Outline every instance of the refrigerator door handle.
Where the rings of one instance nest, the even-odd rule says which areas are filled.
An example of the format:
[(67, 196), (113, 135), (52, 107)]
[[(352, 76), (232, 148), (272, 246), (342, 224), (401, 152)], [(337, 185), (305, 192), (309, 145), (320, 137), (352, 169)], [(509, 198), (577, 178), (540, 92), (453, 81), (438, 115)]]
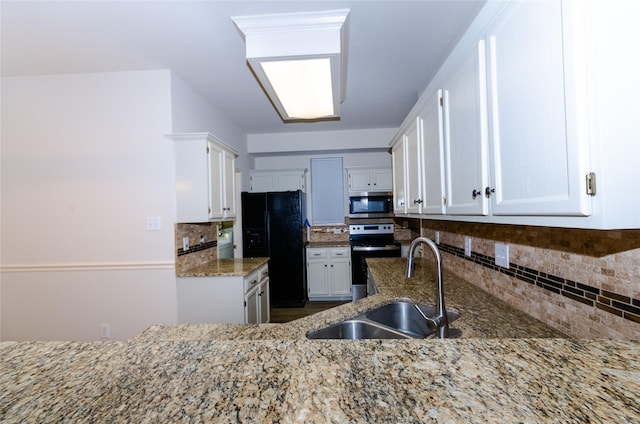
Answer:
[(268, 257), (272, 256), (271, 255), (270, 249), (271, 245), (270, 226), (271, 228), (270, 219), (270, 214), (268, 210), (265, 210), (264, 215), (264, 220), (266, 229), (265, 230), (267, 244), (266, 242), (266, 252)]

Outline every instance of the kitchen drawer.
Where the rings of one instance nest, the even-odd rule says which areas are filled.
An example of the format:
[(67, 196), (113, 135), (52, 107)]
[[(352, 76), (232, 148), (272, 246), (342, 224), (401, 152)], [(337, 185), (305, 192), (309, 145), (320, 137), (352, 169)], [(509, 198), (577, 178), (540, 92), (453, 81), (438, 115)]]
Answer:
[(265, 265), (259, 269), (258, 272), (258, 280), (261, 282), (269, 276), (269, 270), (268, 265)]
[(320, 259), (327, 258), (327, 249), (319, 248), (311, 248), (307, 250), (307, 258), (310, 259)]
[(260, 282), (260, 278), (259, 271), (256, 271), (244, 278), (244, 289), (245, 293), (256, 287), (259, 283)]
[(348, 248), (332, 248), (330, 252), (330, 256), (333, 258), (346, 258), (350, 257), (350, 249)]

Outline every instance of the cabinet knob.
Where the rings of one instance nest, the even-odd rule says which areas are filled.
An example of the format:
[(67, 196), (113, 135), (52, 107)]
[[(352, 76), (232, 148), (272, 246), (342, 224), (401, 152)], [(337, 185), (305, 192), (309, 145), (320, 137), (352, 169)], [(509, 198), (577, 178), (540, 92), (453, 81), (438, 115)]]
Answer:
[(495, 188), (492, 188), (488, 186), (485, 189), (485, 193), (486, 197), (490, 197), (492, 193), (495, 193)]
[(475, 188), (472, 193), (472, 199), (476, 199), (476, 197), (481, 195), (483, 193), (479, 190), (475, 190)]

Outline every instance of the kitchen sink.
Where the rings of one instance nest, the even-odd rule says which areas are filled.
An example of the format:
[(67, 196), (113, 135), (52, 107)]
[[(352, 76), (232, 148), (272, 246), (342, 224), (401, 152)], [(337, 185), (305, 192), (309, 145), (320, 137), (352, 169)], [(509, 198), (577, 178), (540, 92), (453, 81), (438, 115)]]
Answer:
[(349, 319), (307, 334), (307, 339), (396, 339), (411, 338), (411, 336), (376, 323), (358, 319)]
[[(347, 339), (351, 340), (368, 339), (408, 339), (415, 338), (422, 339), (432, 335), (433, 331), (428, 328), (424, 319), (415, 308), (413, 302), (398, 301), (377, 308), (347, 320), (307, 333), (307, 339)], [(418, 304), (422, 311), (428, 316), (435, 316), (435, 307), (427, 305)], [(458, 313), (448, 311), (447, 315), (450, 323), (459, 317)]]
[[(433, 331), (426, 326), (425, 320), (415, 308), (415, 304), (410, 302), (393, 302), (368, 312), (365, 315), (368, 319), (410, 335), (416, 338), (423, 338), (429, 336)], [(435, 307), (427, 305), (420, 304), (419, 307), (427, 316), (431, 317), (436, 315)], [(447, 315), (449, 323), (460, 317), (459, 314), (447, 310)]]

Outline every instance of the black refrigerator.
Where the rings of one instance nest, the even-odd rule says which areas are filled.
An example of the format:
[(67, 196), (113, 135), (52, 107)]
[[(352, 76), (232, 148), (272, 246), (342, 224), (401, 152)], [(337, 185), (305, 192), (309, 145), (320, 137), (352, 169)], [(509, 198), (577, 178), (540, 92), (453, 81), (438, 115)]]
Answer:
[(304, 225), (306, 218), (306, 202), (305, 193), (297, 191), (257, 193), (241, 192), (242, 208), (243, 244), (243, 257), (269, 257), (270, 305), (278, 307), (292, 307), (303, 306), (307, 299), (307, 290), (303, 235), (305, 230)]

